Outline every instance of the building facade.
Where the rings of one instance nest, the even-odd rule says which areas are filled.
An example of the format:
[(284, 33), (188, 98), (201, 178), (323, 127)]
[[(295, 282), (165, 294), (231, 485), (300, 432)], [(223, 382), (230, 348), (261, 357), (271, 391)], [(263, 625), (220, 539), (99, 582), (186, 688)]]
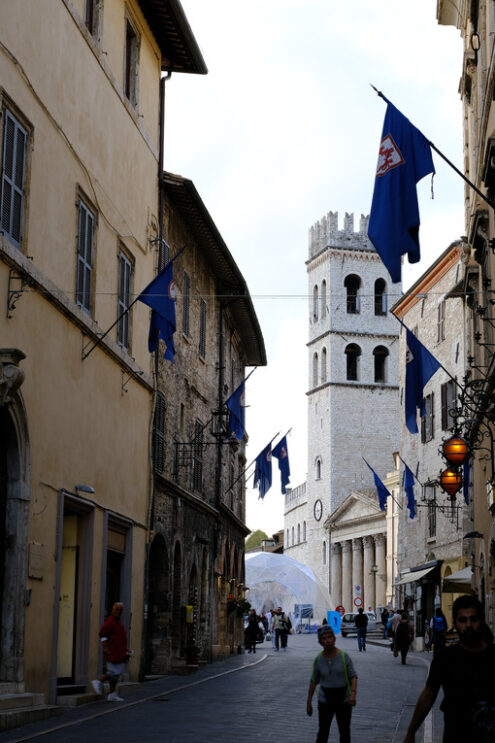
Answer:
[(152, 279), (155, 269), (159, 197), (158, 178), (163, 107), (160, 91), (162, 71), (206, 72), (206, 68), (179, 2), (64, 0), (34, 3), (22, 0), (0, 7), (0, 157), (1, 179), (0, 281), (5, 304), (0, 321), (0, 638), (0, 693), (40, 692), (52, 703), (65, 693), (83, 692), (102, 666), (98, 629), (116, 599), (125, 602), (124, 620), (134, 655), (129, 665), (130, 678), (138, 678), (142, 650), (145, 546), (148, 539), (150, 496), (149, 434), (152, 411), (153, 376), (147, 345), (149, 310), (140, 304), (128, 311), (132, 298)]

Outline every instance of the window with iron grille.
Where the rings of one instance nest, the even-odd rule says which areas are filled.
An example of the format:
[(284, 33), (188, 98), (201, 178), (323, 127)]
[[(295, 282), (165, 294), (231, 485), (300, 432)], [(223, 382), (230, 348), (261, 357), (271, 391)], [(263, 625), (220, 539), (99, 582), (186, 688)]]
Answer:
[(139, 49), (139, 36), (133, 25), (127, 17), (126, 22), (125, 59), (124, 82), (124, 94), (133, 106), (137, 106), (137, 93), (138, 71)]
[(190, 305), (190, 278), (186, 271), (184, 272), (183, 295), (183, 333), (187, 336), (189, 335)]
[(195, 432), (193, 444), (193, 490), (202, 491), (203, 450), (203, 425), (200, 420), (196, 420), (195, 425)]
[(94, 245), (95, 215), (86, 205), (82, 200), (79, 200), (78, 217), (77, 254), (76, 281), (76, 303), (80, 306), (87, 312), (91, 314), (93, 308), (92, 303), (93, 270), (94, 256)]
[(200, 327), (199, 350), (199, 354), (201, 358), (205, 358), (206, 352), (206, 301), (202, 298), (200, 301)]
[(449, 381), (441, 385), (441, 420), (442, 430), (448, 430), (452, 429), (454, 422), (453, 416), (449, 413), (455, 408), (456, 397), (455, 390), (455, 384), (453, 380), (449, 380)]
[(165, 422), (166, 410), (165, 397), (162, 392), (158, 392), (156, 400), (154, 417), (153, 438), (153, 446), (154, 468), (157, 473), (163, 473), (165, 464)]
[(17, 247), (20, 247), (22, 235), (22, 222), (25, 193), (24, 195), (25, 178), (27, 131), (8, 109), (3, 109), (4, 121), (2, 151), (1, 190), (0, 201), (0, 227), (4, 234), (8, 235)]
[(119, 271), (118, 288), (118, 311), (117, 334), (117, 343), (128, 351), (130, 342), (130, 321), (128, 309), (130, 304), (132, 269), (132, 264), (128, 257), (121, 251), (118, 258)]
[(421, 419), (421, 437), (422, 443), (426, 443), (432, 439), (434, 435), (434, 394), (432, 393), (424, 397), (424, 403), (426, 414)]

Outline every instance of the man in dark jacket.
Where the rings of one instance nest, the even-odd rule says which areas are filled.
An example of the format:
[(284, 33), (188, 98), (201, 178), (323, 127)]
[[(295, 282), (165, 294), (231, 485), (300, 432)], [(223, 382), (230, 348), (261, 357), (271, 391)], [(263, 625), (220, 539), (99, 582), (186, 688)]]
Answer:
[(358, 647), (359, 651), (366, 651), (366, 639), (368, 620), (368, 616), (364, 612), (363, 608), (360, 607), (357, 614), (354, 619), (354, 622), (357, 629), (357, 635)]

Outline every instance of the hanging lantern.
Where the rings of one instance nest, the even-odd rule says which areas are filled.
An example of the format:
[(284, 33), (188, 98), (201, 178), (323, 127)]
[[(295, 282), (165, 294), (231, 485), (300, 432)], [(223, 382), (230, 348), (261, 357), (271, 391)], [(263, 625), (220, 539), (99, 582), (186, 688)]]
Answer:
[(454, 436), (447, 440), (443, 444), (443, 455), (449, 464), (451, 464), (457, 467), (465, 462), (469, 455), (469, 451), (468, 446), (465, 440), (459, 436), (454, 435)]
[(454, 469), (449, 468), (440, 473), (440, 484), (443, 490), (446, 491), (452, 498), (460, 490), (463, 484), (462, 474)]

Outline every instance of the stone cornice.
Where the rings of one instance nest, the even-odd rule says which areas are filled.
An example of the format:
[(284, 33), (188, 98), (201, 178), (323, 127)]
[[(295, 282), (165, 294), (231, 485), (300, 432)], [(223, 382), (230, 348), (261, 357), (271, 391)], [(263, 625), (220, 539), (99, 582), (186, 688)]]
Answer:
[(361, 337), (376, 339), (399, 339), (399, 333), (368, 333), (356, 331), (342, 330), (335, 330), (331, 329), (326, 331), (325, 331), (318, 336), (306, 343), (308, 348), (312, 345), (331, 335)]

